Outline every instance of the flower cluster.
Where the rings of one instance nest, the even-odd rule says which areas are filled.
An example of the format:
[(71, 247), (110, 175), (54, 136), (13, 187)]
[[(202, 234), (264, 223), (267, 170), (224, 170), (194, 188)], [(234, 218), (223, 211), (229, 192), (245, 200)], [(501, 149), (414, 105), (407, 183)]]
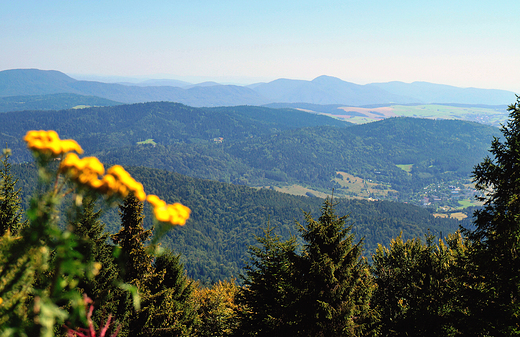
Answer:
[(49, 155), (56, 156), (69, 152), (75, 151), (80, 154), (84, 152), (75, 140), (69, 139), (65, 140), (61, 140), (56, 132), (52, 130), (46, 131), (42, 130), (38, 131), (33, 130), (28, 132), (24, 138), (28, 145), (29, 149)]
[(154, 195), (148, 195), (147, 200), (154, 208), (154, 214), (158, 221), (171, 223), (173, 225), (184, 225), (187, 219), (189, 218), (191, 210), (187, 207), (179, 203), (169, 204), (162, 200), (158, 197)]
[[(81, 186), (86, 187), (109, 197), (114, 196), (125, 198), (131, 191), (139, 201), (143, 201), (147, 200), (154, 208), (154, 213), (158, 221), (175, 225), (184, 225), (190, 214), (191, 210), (187, 207), (179, 203), (169, 205), (154, 194), (147, 197), (142, 184), (138, 182), (120, 165), (115, 165), (106, 170), (106, 175), (104, 165), (95, 157), (89, 157), (79, 158), (76, 153), (68, 153), (61, 162), (59, 169), (59, 173), (67, 174), (71, 179)], [(81, 154), (83, 151), (79, 145), (73, 140), (60, 140), (58, 134), (54, 131), (29, 131), (24, 138), (30, 149), (39, 153), (51, 154), (54, 156), (68, 152), (75, 151)]]
[(68, 174), (73, 180), (82, 185), (87, 186), (103, 194), (110, 196), (117, 195), (123, 198), (127, 196), (129, 192), (133, 192), (138, 200), (143, 201), (147, 198), (142, 184), (135, 181), (127, 171), (119, 165), (115, 165), (107, 170), (106, 176), (103, 164), (96, 157), (86, 157), (81, 159), (74, 153), (69, 153), (60, 164), (60, 172)]

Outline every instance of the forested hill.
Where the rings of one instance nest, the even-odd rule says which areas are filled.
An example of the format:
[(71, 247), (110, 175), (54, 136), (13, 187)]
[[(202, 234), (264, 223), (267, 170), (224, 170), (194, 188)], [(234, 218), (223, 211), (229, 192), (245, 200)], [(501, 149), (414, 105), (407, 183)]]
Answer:
[[(475, 123), (453, 120), (434, 120), (410, 118), (391, 118), (377, 122), (353, 126), (328, 117), (290, 109), (272, 109), (264, 107), (250, 107), (194, 108), (174, 103), (157, 102), (151, 103), (71, 110), (39, 112), (32, 111), (0, 114), (0, 141), (13, 149), (13, 161), (18, 162), (32, 160), (22, 139), (28, 129), (54, 129), (64, 138), (75, 138), (86, 151), (86, 155), (96, 155), (106, 162), (163, 169), (191, 176), (253, 186), (305, 186), (328, 194), (335, 187), (337, 195), (351, 195), (348, 184), (342, 184), (335, 179), (340, 171), (359, 178), (379, 182), (379, 188), (395, 191), (388, 196), (397, 198), (422, 189), (426, 185), (435, 182), (469, 178), (473, 166), (486, 156), (493, 136), (499, 133), (497, 128)], [(397, 165), (408, 165), (408, 172)]]
[[(270, 224), (285, 238), (297, 233), (297, 226), (294, 220), (304, 223), (303, 211), (311, 212), (315, 218), (319, 217), (324, 199), (293, 196), (266, 189), (259, 189), (188, 177), (176, 173), (140, 167), (127, 168), (138, 181), (142, 182), (147, 193), (156, 194), (169, 203), (181, 202), (191, 208), (192, 214), (185, 227), (178, 227), (169, 232), (163, 244), (182, 254), (188, 272), (192, 277), (207, 282), (237, 276), (247, 258), (246, 252), (249, 245), (256, 244), (255, 235), (262, 235), (262, 231)], [(425, 209), (407, 204), (385, 201), (373, 202), (336, 198), (337, 203), (336, 210), (338, 215), (349, 214), (357, 240), (363, 238), (367, 256), (374, 251), (378, 243), (386, 245), (402, 232), (405, 238), (421, 237), (430, 230), (434, 234), (454, 232), (460, 224), (457, 220), (436, 218)], [(20, 179), (19, 185), (23, 189), (26, 200), (34, 183), (35, 172), (33, 164), (13, 165), (12, 173)], [(120, 220), (116, 209), (112, 209), (103, 217), (110, 232), (118, 232)], [(147, 204), (145, 210), (145, 219), (146, 227), (151, 226), (153, 217)]]
[(54, 129), (64, 138), (75, 138), (87, 152), (91, 153), (135, 145), (139, 142), (149, 140), (162, 145), (185, 143), (213, 142), (215, 138), (227, 142), (241, 140), (291, 129), (318, 125), (345, 126), (350, 124), (329, 117), (290, 109), (274, 109), (252, 106), (221, 108), (195, 108), (176, 103), (164, 102), (154, 102), (106, 107), (99, 107), (54, 111), (25, 111), (0, 114), (0, 142), (7, 143), (13, 150), (13, 160), (17, 162), (33, 160), (22, 139), (27, 131), (33, 129)]
[(120, 105), (121, 103), (98, 97), (92, 96), (87, 96), (69, 93), (60, 93), (56, 94), (36, 95), (0, 97), (0, 112), (22, 111), (29, 110), (57, 110), (68, 109), (87, 106), (107, 106)]
[[(394, 118), (379, 122), (345, 128), (323, 126), (290, 130), (232, 142), (216, 143), (181, 144), (149, 146), (135, 146), (104, 151), (97, 154), (106, 162), (115, 163), (120, 162), (130, 165), (141, 165), (169, 170), (192, 176), (254, 186), (268, 186), (301, 185), (327, 192), (335, 188), (338, 195), (348, 195), (350, 187), (337, 183), (337, 172), (344, 172), (356, 177), (379, 182), (381, 186), (389, 186), (401, 195), (421, 190), (427, 185), (435, 182), (469, 178), (474, 165), (488, 154), (489, 144), (499, 129), (474, 123), (444, 120), (425, 120), (409, 118)], [(408, 173), (397, 165), (406, 165), (411, 168)]]

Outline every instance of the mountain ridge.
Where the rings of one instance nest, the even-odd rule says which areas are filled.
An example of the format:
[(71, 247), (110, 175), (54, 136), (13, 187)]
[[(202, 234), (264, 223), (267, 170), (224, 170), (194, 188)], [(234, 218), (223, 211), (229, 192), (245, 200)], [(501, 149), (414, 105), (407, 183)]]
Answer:
[(464, 88), (419, 81), (410, 83), (398, 82), (374, 83), (361, 85), (345, 81), (333, 76), (322, 75), (310, 81), (305, 80), (279, 79), (266, 83), (258, 83), (246, 86), (226, 85), (208, 82), (180, 87), (159, 84), (173, 82), (147, 81), (151, 85), (125, 84), (78, 80), (56, 70), (22, 69), (0, 70), (0, 97), (70, 93), (88, 96), (95, 96), (123, 103), (138, 103), (152, 101), (168, 101), (177, 102), (196, 107), (255, 105), (278, 103), (336, 104), (358, 106), (377, 104), (444, 103), (501, 105), (511, 103), (515, 98), (515, 94), (510, 91), (494, 89)]

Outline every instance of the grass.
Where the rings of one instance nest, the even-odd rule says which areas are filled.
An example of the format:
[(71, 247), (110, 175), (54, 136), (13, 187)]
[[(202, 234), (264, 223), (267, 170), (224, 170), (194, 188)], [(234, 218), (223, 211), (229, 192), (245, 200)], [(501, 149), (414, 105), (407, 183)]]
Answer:
[(309, 192), (320, 198), (325, 198), (331, 195), (321, 192), (317, 191), (304, 187), (300, 185), (289, 185), (291, 186), (287, 186), (279, 187), (273, 186), (273, 189), (279, 192), (300, 196), (304, 196)]
[(453, 119), (475, 121), (496, 126), (506, 121), (508, 116), (506, 111), (496, 111), (495, 109), (475, 107), (459, 107), (440, 105), (428, 105), (406, 106), (394, 105), (396, 106), (392, 106), (394, 113), (399, 116), (441, 119)]
[[(397, 191), (391, 189), (384, 185), (378, 184), (344, 172), (336, 172), (337, 176), (333, 179), (342, 187), (334, 190), (334, 196), (341, 197), (374, 200), (370, 198), (382, 198), (387, 196), (389, 192), (397, 193)], [(273, 186), (272, 188), (277, 191), (293, 195), (305, 196), (309, 192), (320, 198), (325, 198), (331, 194), (318, 191), (299, 185), (290, 185), (281, 187)]]
[(453, 213), (451, 214), (451, 218), (455, 218), (460, 221), (461, 220), (465, 219), (466, 217), (467, 219), (467, 215), (461, 212), (456, 212), (458, 213)]
[(340, 186), (348, 191), (350, 195), (361, 198), (370, 198), (371, 195), (377, 198), (380, 197), (386, 197), (389, 192), (393, 192), (397, 193), (397, 191), (391, 189), (384, 185), (378, 184), (344, 172), (337, 172), (336, 171), (337, 175), (334, 179)]
[(399, 168), (407, 172), (407, 173), (411, 173), (412, 168), (414, 164), (398, 164), (400, 165), (395, 165)]
[[(453, 119), (471, 121), (497, 126), (506, 122), (508, 118), (508, 114), (506, 110), (501, 111), (493, 108), (464, 106), (462, 107), (441, 105), (429, 104), (423, 105), (390, 105), (385, 107), (373, 108), (374, 109), (352, 107), (340, 108), (337, 113), (332, 114), (328, 113), (322, 113), (324, 114), (356, 124), (362, 124), (376, 121), (382, 118), (386, 118), (398, 116), (423, 118), (438, 119)], [(348, 111), (354, 111), (358, 114), (354, 117)], [(339, 110), (344, 110), (344, 113)]]
[(147, 139), (147, 140), (139, 142), (137, 142), (138, 145), (149, 144), (151, 144), (155, 146), (157, 143), (153, 141), (155, 140), (151, 139)]
[(467, 215), (461, 212), (457, 212), (455, 213), (448, 214), (444, 213), (434, 213), (433, 216), (439, 218), (453, 218), (459, 220), (459, 221), (464, 219), (467, 218)]
[(464, 199), (457, 202), (461, 205), (458, 209), (462, 209), (474, 206), (482, 206), (483, 204), (483, 203), (473, 199)]

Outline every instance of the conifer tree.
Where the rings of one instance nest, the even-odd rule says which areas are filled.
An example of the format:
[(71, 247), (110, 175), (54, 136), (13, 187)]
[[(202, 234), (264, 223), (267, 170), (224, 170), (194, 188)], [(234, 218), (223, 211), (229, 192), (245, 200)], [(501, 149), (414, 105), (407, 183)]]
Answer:
[(501, 128), (502, 138), (493, 138), (490, 151), (493, 157), (487, 157), (474, 168), (473, 175), (476, 188), (483, 193), (484, 208), (475, 212), (474, 230), (468, 232), (476, 247), (472, 260), (477, 268), (476, 273), (481, 277), (478, 281), (484, 283), (484, 291), (479, 292), (470, 305), (472, 309), (472, 319), (467, 325), (477, 327), (483, 335), (511, 335), (520, 334), (520, 188), (520, 97), (517, 96), (517, 101), (508, 107), (509, 119), (506, 125)]
[(377, 286), (372, 302), (380, 312), (379, 331), (383, 336), (454, 336), (458, 334), (457, 325), (457, 319), (461, 310), (459, 306), (459, 294), (458, 290), (461, 285), (460, 279), (457, 272), (461, 261), (460, 257), (465, 254), (467, 247), (460, 233), (455, 233), (435, 244), (433, 235), (429, 234), (424, 242), (418, 238), (404, 241), (401, 235), (391, 241), (389, 249), (380, 245), (372, 257), (373, 263), (372, 267)]
[(94, 302), (95, 309), (93, 320), (96, 322), (104, 322), (107, 317), (97, 317), (102, 314), (116, 313), (117, 307), (117, 299), (121, 294), (121, 289), (118, 288), (119, 274), (119, 270), (114, 259), (114, 246), (110, 245), (107, 240), (109, 235), (105, 230), (105, 225), (100, 220), (101, 210), (95, 211), (96, 202), (94, 198), (89, 196), (85, 196), (82, 201), (82, 207), (79, 208), (77, 216), (73, 224), (74, 232), (78, 237), (78, 246), (76, 249), (83, 255), (86, 262), (97, 266), (98, 273), (90, 280), (86, 280), (79, 285)]
[(121, 320), (122, 325), (121, 334), (134, 337), (146, 335), (145, 328), (148, 317), (143, 313), (145, 308), (145, 303), (150, 294), (149, 286), (150, 281), (153, 277), (152, 270), (152, 257), (146, 250), (145, 244), (149, 239), (151, 235), (151, 230), (145, 230), (143, 226), (143, 205), (131, 192), (119, 207), (122, 227), (118, 233), (111, 235), (112, 240), (120, 247), (120, 251), (118, 259), (119, 268), (122, 281), (137, 287), (141, 300), (141, 310), (134, 310), (133, 301), (129, 293), (123, 293), (118, 302), (118, 306), (116, 317)]
[(150, 296), (147, 300), (147, 314), (151, 317), (146, 325), (149, 336), (185, 336), (191, 334), (198, 321), (197, 310), (195, 303), (192, 297), (194, 289), (194, 282), (187, 277), (184, 266), (180, 261), (180, 255), (175, 255), (173, 252), (170, 251), (157, 257), (154, 262), (154, 278), (150, 285)]
[(362, 256), (362, 240), (355, 244), (351, 230), (352, 226), (345, 226), (347, 216), (339, 217), (335, 215), (332, 199), (326, 199), (322, 208), (321, 216), (316, 222), (309, 213), (305, 213), (306, 226), (299, 225), (304, 244), (300, 254), (294, 239), (283, 242), (268, 229), (265, 236), (259, 239), (261, 247), (251, 247), (252, 258), (244, 277), (244, 286), (239, 295), (239, 305), (243, 305), (240, 314), (240, 325), (237, 335), (296, 336), (366, 336), (374, 335), (373, 323), (377, 313), (369, 304), (374, 286), (366, 260)]
[(144, 276), (149, 275), (152, 270), (152, 256), (146, 250), (145, 243), (151, 238), (152, 230), (145, 230), (143, 226), (144, 219), (143, 212), (143, 203), (138, 200), (133, 194), (129, 194), (124, 200), (123, 204), (119, 206), (119, 211), (122, 227), (118, 233), (111, 235), (112, 240), (121, 247), (121, 252), (120, 261), (123, 274), (122, 279), (126, 282), (136, 284), (142, 281)]
[(367, 262), (362, 256), (362, 240), (354, 244), (354, 236), (351, 232), (352, 225), (345, 226), (348, 216), (337, 217), (335, 213), (332, 199), (327, 197), (322, 208), (321, 215), (317, 221), (313, 219), (310, 213), (305, 213), (306, 226), (300, 225), (300, 232), (305, 243), (302, 258), (302, 265), (298, 275), (303, 284), (299, 307), (301, 311), (301, 321), (300, 334), (308, 336), (363, 336), (370, 335), (374, 310), (370, 308), (369, 302), (373, 290), (373, 286)]
[(240, 313), (240, 334), (244, 335), (283, 336), (296, 336), (298, 326), (297, 301), (299, 294), (299, 275), (296, 269), (297, 260), (296, 251), (296, 242), (295, 238), (282, 242), (279, 236), (274, 234), (271, 226), (264, 231), (264, 236), (256, 238), (261, 245), (249, 247), (250, 261), (244, 268), (245, 272), (243, 276), (244, 285), (238, 295), (238, 303), (241, 308)]
[(22, 209), (20, 205), (20, 196), (19, 196), (21, 189), (16, 189), (15, 186), (18, 180), (19, 179), (14, 179), (10, 171), (12, 166), (9, 162), (9, 153), (5, 151), (5, 155), (1, 158), (0, 163), (0, 236), (4, 235), (9, 230), (12, 235), (16, 235), (25, 224), (22, 220)]

